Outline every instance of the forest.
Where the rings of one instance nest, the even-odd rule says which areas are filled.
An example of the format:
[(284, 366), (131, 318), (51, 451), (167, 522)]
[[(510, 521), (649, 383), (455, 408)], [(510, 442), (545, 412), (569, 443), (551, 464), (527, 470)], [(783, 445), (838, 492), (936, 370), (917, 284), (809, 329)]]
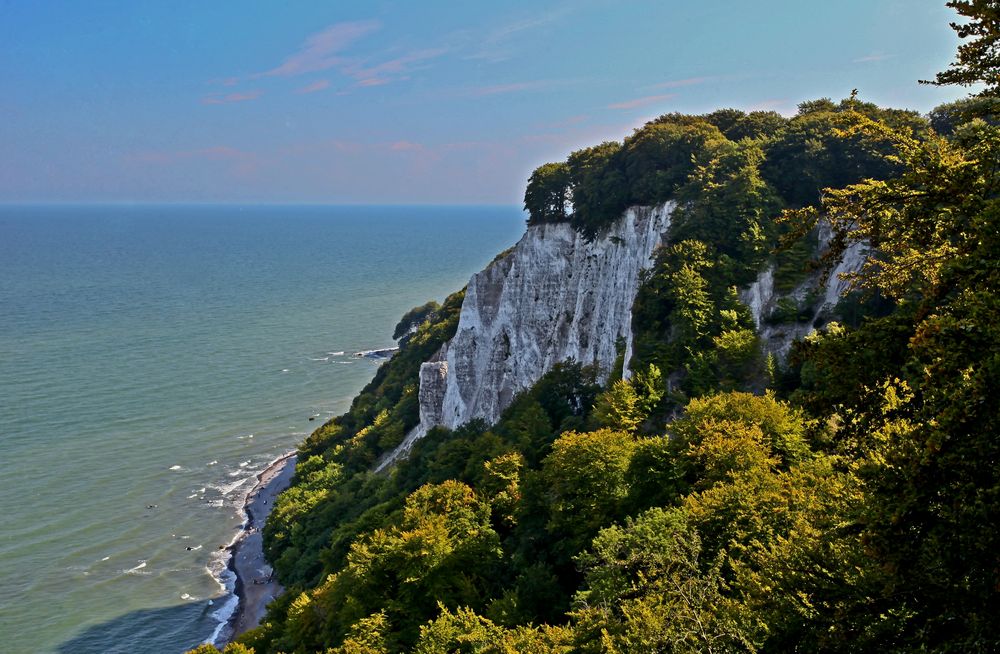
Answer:
[[(264, 546), (287, 592), (272, 604), (265, 622), (225, 648), (227, 654), (324, 652), (328, 654), (576, 652), (1000, 652), (1000, 196), (1000, 6), (993, 0), (950, 1), (965, 22), (954, 26), (963, 41), (953, 65), (929, 83), (973, 85), (974, 95), (924, 114), (875, 106), (856, 96), (803, 102), (795, 116), (725, 109), (702, 115), (666, 114), (621, 140), (585, 148), (533, 171), (524, 196), (530, 224), (567, 222), (592, 239), (629, 207), (677, 203), (669, 238), (642, 284), (632, 312), (635, 350), (627, 380), (620, 362), (605, 385), (599, 371), (570, 362), (558, 366), (516, 399), (494, 426), (474, 421), (452, 431), (436, 427), (386, 474), (371, 470), (418, 422), (418, 367), (455, 333), (464, 292), (413, 309), (395, 329), (402, 347), (355, 399), (349, 411), (319, 428), (302, 443), (293, 486), (282, 494), (267, 522)], [(873, 248), (837, 313), (792, 347), (786, 361), (765, 355), (749, 313), (736, 294), (767, 264), (775, 265), (775, 285), (791, 288), (803, 275), (825, 270), (855, 241)], [(814, 232), (824, 221), (834, 233), (829, 252), (817, 257)], [(798, 321), (805, 307), (783, 306), (769, 319)]]

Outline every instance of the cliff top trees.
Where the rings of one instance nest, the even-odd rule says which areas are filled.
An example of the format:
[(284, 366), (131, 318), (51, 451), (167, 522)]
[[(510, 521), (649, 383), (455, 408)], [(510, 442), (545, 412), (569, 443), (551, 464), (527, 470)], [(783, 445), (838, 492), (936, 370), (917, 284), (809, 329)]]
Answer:
[(531, 223), (563, 222), (567, 220), (569, 214), (570, 190), (569, 167), (564, 163), (547, 163), (537, 168), (530, 177), (526, 189), (524, 199), (524, 208), (529, 212)]
[[(868, 178), (883, 179), (895, 172), (881, 143), (847, 131), (865, 117), (918, 133), (927, 132), (927, 121), (912, 111), (886, 109), (852, 98), (836, 103), (827, 98), (801, 103), (798, 116), (789, 120), (774, 112), (744, 112), (728, 108), (704, 115), (666, 114), (646, 123), (621, 142), (611, 141), (572, 152), (565, 162), (543, 164), (532, 173), (526, 188), (523, 205), (529, 213), (529, 224), (567, 222), (587, 238), (595, 238), (630, 206), (653, 206), (673, 199), (683, 205), (713, 194), (726, 207), (738, 201), (740, 216), (754, 215), (753, 222), (768, 232), (767, 223), (777, 215), (779, 201), (799, 207), (818, 203), (823, 188), (837, 188)], [(743, 235), (746, 229), (708, 224), (713, 219), (701, 216), (707, 221), (702, 230), (720, 238)]]

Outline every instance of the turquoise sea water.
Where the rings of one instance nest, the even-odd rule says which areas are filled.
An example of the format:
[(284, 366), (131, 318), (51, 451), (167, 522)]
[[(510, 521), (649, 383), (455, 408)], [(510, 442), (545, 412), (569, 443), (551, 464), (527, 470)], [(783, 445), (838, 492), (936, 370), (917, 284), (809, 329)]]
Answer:
[(218, 577), (226, 564), (218, 546), (229, 544), (242, 522), (238, 508), (256, 473), (330, 416), (344, 411), (378, 364), (351, 356), (354, 352), (392, 345), (391, 330), (404, 310), (457, 289), (523, 232), (523, 215), (516, 208), (115, 206), (111, 207), (0, 207), (0, 598), (0, 649), (5, 652), (179, 652), (210, 637), (229, 603)]

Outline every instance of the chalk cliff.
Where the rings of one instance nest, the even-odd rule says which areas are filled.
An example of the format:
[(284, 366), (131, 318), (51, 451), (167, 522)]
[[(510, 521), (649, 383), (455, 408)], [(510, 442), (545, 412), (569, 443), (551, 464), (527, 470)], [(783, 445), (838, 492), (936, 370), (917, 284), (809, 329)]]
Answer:
[[(585, 364), (596, 364), (606, 380), (623, 344), (626, 378), (632, 353), (632, 308), (644, 269), (652, 266), (656, 248), (666, 241), (674, 204), (629, 209), (602, 237), (589, 242), (567, 223), (531, 225), (514, 249), (471, 278), (467, 288), (455, 336), (419, 369), (420, 422), (396, 449), (377, 465), (379, 471), (406, 454), (415, 442), (435, 426), (454, 428), (477, 418), (493, 424), (518, 393), (532, 387), (555, 364), (572, 360)], [(858, 271), (868, 254), (865, 244), (854, 243), (824, 281), (818, 272), (809, 275), (787, 295), (775, 290), (773, 265), (761, 271), (756, 281), (740, 291), (741, 300), (750, 308), (764, 351), (784, 359), (793, 341), (803, 337), (828, 318), (849, 284), (839, 274)], [(779, 323), (770, 320), (782, 296), (811, 307), (808, 317)], [(826, 251), (831, 234), (827, 225), (819, 229), (817, 255)]]
[(631, 208), (600, 237), (589, 242), (567, 223), (530, 226), (511, 252), (471, 278), (466, 291), (456, 334), (432, 359), (421, 366), (419, 396), (421, 424), (410, 433), (396, 451), (379, 465), (380, 469), (406, 452), (429, 428), (439, 425), (454, 428), (476, 417), (494, 423), (516, 394), (529, 388), (557, 363), (573, 360), (585, 364), (596, 364), (606, 378), (619, 354), (618, 343), (623, 341), (626, 365), (631, 353), (631, 310), (640, 282), (640, 272), (652, 266), (655, 248), (665, 240), (674, 204), (669, 203), (656, 207)]
[[(859, 271), (868, 257), (869, 247), (864, 242), (851, 242), (838, 263), (827, 274), (824, 281), (820, 272), (809, 275), (789, 293), (782, 295), (776, 291), (774, 281), (774, 266), (770, 265), (759, 273), (755, 282), (740, 292), (740, 299), (751, 311), (763, 350), (782, 359), (787, 355), (793, 342), (804, 337), (831, 316), (834, 309), (841, 298), (849, 289), (849, 281), (841, 277)], [(770, 320), (782, 297), (791, 299), (797, 304), (806, 304), (812, 299), (810, 317), (805, 320), (777, 323)], [(818, 227), (818, 244), (817, 255), (822, 255), (827, 251), (832, 234), (830, 226), (824, 222)]]

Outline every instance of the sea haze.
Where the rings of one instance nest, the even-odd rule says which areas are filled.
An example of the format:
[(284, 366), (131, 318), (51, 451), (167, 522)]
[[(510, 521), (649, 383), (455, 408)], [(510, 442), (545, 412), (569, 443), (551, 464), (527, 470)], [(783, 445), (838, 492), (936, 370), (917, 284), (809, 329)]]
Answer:
[(456, 290), (523, 232), (523, 213), (510, 207), (93, 206), (0, 207), (0, 507), (0, 581), (0, 628), (4, 652), (179, 652), (212, 636), (228, 598), (218, 581), (224, 562), (218, 546), (229, 544), (241, 525), (238, 508), (256, 473), (332, 415), (342, 413), (378, 364), (351, 356), (354, 352), (393, 345), (391, 331), (404, 310)]

